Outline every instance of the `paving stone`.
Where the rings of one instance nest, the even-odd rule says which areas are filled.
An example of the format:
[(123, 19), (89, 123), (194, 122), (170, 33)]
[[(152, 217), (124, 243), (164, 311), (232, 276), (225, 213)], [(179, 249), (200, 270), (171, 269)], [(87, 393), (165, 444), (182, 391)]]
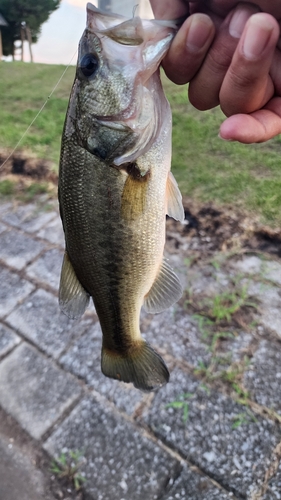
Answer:
[(281, 337), (281, 312), (280, 308), (271, 307), (267, 307), (267, 308), (262, 311), (261, 310), (261, 315), (259, 317), (259, 323), (266, 329), (268, 329), (275, 333), (280, 339)]
[(280, 288), (271, 285), (267, 283), (254, 282), (249, 280), (243, 280), (243, 284), (247, 287), (248, 293), (251, 298), (257, 299), (257, 304), (258, 308), (255, 314), (257, 322), (262, 325), (263, 329), (268, 329), (275, 333), (279, 337), (281, 337), (281, 292)]
[(276, 473), (270, 480), (268, 484), (268, 488), (265, 495), (262, 500), (281, 500), (281, 464), (280, 462)]
[(262, 268), (264, 261), (258, 257), (253, 255), (251, 256), (247, 256), (247, 255), (242, 257), (242, 258), (238, 260), (234, 260), (230, 261), (231, 267), (240, 272), (244, 273), (257, 275), (257, 274), (261, 273)]
[(281, 292), (279, 288), (271, 285), (267, 283), (257, 282), (250, 280), (243, 280), (243, 285), (246, 286), (248, 295), (258, 299), (258, 304), (261, 303), (261, 307), (259, 309), (264, 309), (268, 307), (281, 307)]
[(47, 359), (41, 355), (33, 348), (24, 343), (18, 347), (0, 363), (0, 405), (18, 421), (22, 427), (35, 439), (39, 439), (56, 421), (81, 393), (80, 387), (78, 383), (71, 375), (67, 374), (56, 367), (49, 358)]
[(38, 255), (44, 248), (41, 242), (39, 242), (26, 235), (22, 233), (11, 230), (5, 232), (0, 235), (0, 258), (8, 265), (14, 267), (19, 270), (23, 269), (26, 265)]
[(253, 340), (253, 338), (251, 334), (241, 331), (237, 332), (235, 336), (227, 338), (227, 337), (220, 341), (214, 353), (216, 357), (220, 357), (224, 358), (230, 361), (226, 364), (231, 364), (232, 362), (236, 362), (243, 361), (245, 355), (247, 355), (249, 347)]
[(281, 285), (281, 265), (279, 262), (273, 261), (265, 261), (264, 260), (262, 269), (263, 273), (263, 277), (279, 285)]
[(8, 212), (13, 211), (14, 207), (14, 205), (10, 202), (2, 202), (2, 200), (0, 200), (0, 218), (4, 218), (2, 217)]
[(235, 500), (233, 493), (230, 493), (218, 488), (211, 482), (209, 478), (186, 466), (185, 466), (179, 478), (177, 478), (171, 489), (160, 500)]
[(58, 215), (56, 218), (49, 223), (42, 229), (39, 231), (38, 236), (41, 238), (45, 239), (54, 244), (60, 245), (63, 249), (65, 245), (64, 234), (61, 221)]
[(57, 298), (51, 294), (41, 289), (39, 289), (30, 296), (9, 315), (6, 321), (17, 331), (56, 359), (60, 356), (63, 350), (67, 348), (75, 337), (80, 335), (89, 324), (90, 320), (86, 319), (80, 322), (70, 320), (67, 316), (60, 312)]
[[(171, 373), (170, 383), (156, 394), (152, 405), (144, 418), (146, 422), (156, 434), (168, 444), (175, 448), (184, 456), (228, 490), (243, 498), (250, 498), (250, 494), (263, 480), (265, 472), (269, 466), (272, 452), (279, 441), (280, 435), (280, 429), (278, 425), (259, 416), (251, 418), (244, 407), (231, 399), (213, 390), (207, 391), (205, 387), (193, 377), (178, 369)], [(243, 415), (246, 417), (246, 423), (233, 427), (234, 422)], [(168, 406), (177, 402), (176, 407)]]
[(189, 292), (195, 295), (199, 294), (203, 294), (206, 296), (211, 296), (215, 295), (219, 293), (229, 285), (229, 274), (219, 270), (214, 269), (214, 267), (210, 265), (207, 265), (201, 268), (196, 266), (189, 269), (187, 273), (187, 288)]
[(0, 234), (4, 232), (6, 229), (7, 231), (7, 226), (6, 226), (1, 223), (0, 224)]
[(18, 344), (19, 344), (21, 340), (19, 336), (9, 328), (7, 328), (4, 324), (0, 323), (0, 357), (2, 357), (7, 354), (10, 350)]
[(281, 412), (281, 344), (270, 342), (266, 340), (262, 340), (251, 361), (251, 365), (244, 375), (244, 386), (251, 391), (251, 398), (261, 405), (273, 409), (279, 413)]
[(3, 317), (7, 314), (12, 311), (15, 306), (22, 301), (34, 290), (34, 286), (26, 280), (22, 279), (16, 274), (7, 270), (7, 269), (0, 266), (0, 280), (1, 284), (0, 291), (0, 317)]
[(166, 353), (172, 355), (179, 360), (185, 361), (196, 367), (200, 361), (207, 363), (210, 358), (210, 352), (208, 347), (205, 343), (201, 341), (201, 335), (194, 319), (183, 310), (178, 304), (162, 313), (153, 315), (142, 312), (141, 317), (141, 330), (145, 339), (158, 351), (162, 353)]
[(276, 261), (270, 261), (262, 259), (256, 256), (244, 256), (243, 258), (235, 262), (230, 263), (232, 267), (241, 272), (249, 274), (258, 275), (260, 278), (269, 280), (281, 286), (281, 264)]
[(107, 378), (101, 373), (101, 358), (102, 336), (101, 330), (99, 322), (94, 323), (96, 324), (91, 325), (81, 337), (75, 341), (71, 347), (59, 360), (63, 367), (86, 381), (87, 384), (101, 394), (105, 396), (117, 406), (120, 410), (132, 415), (137, 407), (143, 400), (144, 396), (142, 392), (134, 388), (132, 384), (128, 384)]
[(26, 273), (28, 277), (35, 279), (39, 282), (43, 283), (52, 287), (57, 291), (59, 287), (61, 269), (63, 257), (63, 252), (57, 249), (53, 249), (46, 252), (42, 255), (26, 269)]
[(58, 215), (55, 211), (47, 212), (41, 212), (37, 204), (29, 204), (25, 205), (19, 206), (8, 212), (2, 217), (2, 220), (11, 225), (19, 228), (25, 231), (33, 233), (36, 232), (53, 219)]
[(85, 473), (86, 481), (83, 486), (90, 498), (97, 500), (155, 500), (160, 498), (161, 494), (169, 480), (175, 478), (179, 473), (181, 468), (180, 463), (157, 445), (144, 436), (136, 427), (114, 412), (104, 402), (91, 398), (86, 398), (72, 412), (69, 416), (50, 437), (43, 447), (53, 456), (59, 456), (62, 451), (75, 450), (83, 450), (83, 454), (86, 460), (85, 464), (81, 466), (81, 471)]

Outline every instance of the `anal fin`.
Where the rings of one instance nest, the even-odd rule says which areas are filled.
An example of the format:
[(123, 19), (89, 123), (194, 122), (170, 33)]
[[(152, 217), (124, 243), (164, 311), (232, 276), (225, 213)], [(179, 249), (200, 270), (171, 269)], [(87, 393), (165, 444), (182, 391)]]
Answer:
[(185, 215), (182, 202), (182, 197), (179, 188), (175, 179), (172, 173), (173, 172), (169, 172), (166, 189), (167, 209), (167, 215), (168, 215), (178, 221), (183, 222), (185, 218)]
[(59, 304), (62, 312), (72, 319), (77, 319), (81, 317), (85, 311), (89, 303), (90, 297), (78, 279), (72, 265), (66, 251), (65, 253), (62, 266), (60, 282), (59, 289)]
[(182, 295), (183, 291), (181, 284), (177, 276), (167, 262), (164, 259), (163, 261), (156, 279), (147, 295), (145, 297), (143, 306), (146, 311), (150, 313), (158, 313), (163, 311), (171, 306), (176, 302), (177, 302)]

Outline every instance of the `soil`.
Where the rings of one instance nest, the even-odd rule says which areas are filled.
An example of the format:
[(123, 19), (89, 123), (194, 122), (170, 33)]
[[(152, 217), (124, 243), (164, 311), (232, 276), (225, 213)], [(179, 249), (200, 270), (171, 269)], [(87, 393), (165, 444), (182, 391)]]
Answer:
[(11, 178), (11, 174), (16, 180), (20, 177), (27, 180), (52, 182), (57, 185), (57, 175), (52, 168), (52, 162), (48, 160), (31, 157), (24, 152), (20, 151), (15, 152), (9, 157), (9, 150), (0, 150), (0, 178)]
[(168, 219), (167, 224), (167, 240), (169, 245), (173, 241), (175, 249), (186, 240), (193, 240), (195, 248), (203, 254), (211, 253), (217, 251), (234, 251), (238, 253), (249, 251), (258, 252), (266, 252), (281, 257), (281, 230), (271, 228), (262, 224), (256, 219), (236, 209), (234, 214), (233, 208), (228, 206), (218, 207), (213, 203), (200, 203), (184, 197), (183, 202), (185, 213), (185, 224), (178, 223), (172, 219)]

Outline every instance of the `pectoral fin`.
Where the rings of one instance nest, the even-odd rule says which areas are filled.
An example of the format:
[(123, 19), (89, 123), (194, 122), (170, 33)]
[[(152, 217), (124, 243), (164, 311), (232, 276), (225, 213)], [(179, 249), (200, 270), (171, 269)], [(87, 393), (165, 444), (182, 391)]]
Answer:
[(79, 281), (76, 275), (72, 265), (68, 257), (67, 253), (65, 253), (62, 266), (59, 290), (59, 304), (62, 312), (72, 319), (77, 319), (81, 317), (85, 311), (89, 303), (90, 296), (83, 287)]
[(182, 287), (178, 278), (172, 269), (167, 262), (163, 261), (158, 275), (149, 292), (145, 297), (143, 306), (146, 311), (150, 313), (158, 313), (163, 311), (177, 302), (182, 295)]
[(169, 172), (167, 183), (166, 191), (167, 207), (167, 215), (183, 223), (185, 216), (182, 201), (182, 197), (178, 186), (173, 174)]

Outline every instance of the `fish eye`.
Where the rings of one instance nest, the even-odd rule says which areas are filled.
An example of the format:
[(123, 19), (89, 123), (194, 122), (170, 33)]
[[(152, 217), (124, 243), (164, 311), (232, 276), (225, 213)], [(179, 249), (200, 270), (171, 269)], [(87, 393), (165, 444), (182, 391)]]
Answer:
[(97, 70), (99, 64), (98, 59), (95, 54), (91, 53), (86, 53), (83, 57), (80, 63), (80, 68), (84, 76), (89, 77), (93, 75)]

